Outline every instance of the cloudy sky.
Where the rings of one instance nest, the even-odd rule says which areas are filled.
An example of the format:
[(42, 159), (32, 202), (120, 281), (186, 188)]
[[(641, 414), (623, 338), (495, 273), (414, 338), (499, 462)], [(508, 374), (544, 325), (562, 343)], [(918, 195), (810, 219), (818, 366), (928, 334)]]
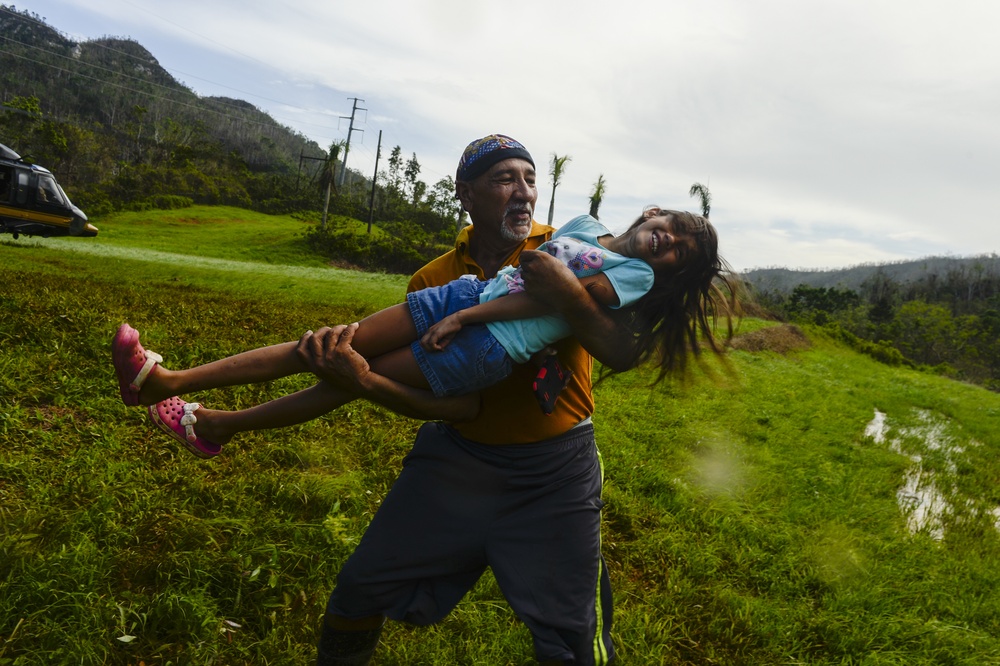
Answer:
[(600, 219), (617, 231), (648, 203), (697, 210), (687, 190), (696, 181), (711, 187), (713, 220), (721, 234), (724, 254), (735, 267), (830, 268), (941, 255), (966, 256), (1000, 252), (1000, 43), (1000, 3), (995, 0), (604, 0), (364, 0), (22, 0), (17, 9), (32, 11), (72, 38), (129, 37), (144, 45), (173, 76), (201, 95), (224, 95), (246, 100), (324, 146), (347, 137), (353, 97), (360, 99), (348, 165), (371, 174), (380, 130), (384, 156), (398, 144), (406, 157), (416, 153), (428, 186), (452, 173), (466, 143), (493, 131), (509, 134), (528, 146), (539, 170), (538, 221), (547, 220), (551, 185), (547, 172), (551, 153), (572, 156), (556, 195), (555, 225), (587, 210), (592, 186), (602, 173), (608, 185)]

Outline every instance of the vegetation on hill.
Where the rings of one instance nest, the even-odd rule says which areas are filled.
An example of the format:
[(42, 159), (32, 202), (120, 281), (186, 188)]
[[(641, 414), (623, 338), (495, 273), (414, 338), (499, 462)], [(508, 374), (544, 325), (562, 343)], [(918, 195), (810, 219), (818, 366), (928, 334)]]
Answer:
[(936, 258), (878, 266), (865, 266), (837, 271), (794, 272), (776, 268), (749, 272), (745, 277), (754, 286), (759, 304), (780, 319), (824, 325), (846, 341), (882, 360), (903, 364), (932, 366), (937, 372), (1000, 391), (1000, 257), (990, 255), (968, 259)]
[[(376, 182), (352, 169), (341, 175), (338, 143), (326, 150), (245, 101), (221, 97), (201, 97), (174, 79), (143, 46), (130, 39), (111, 37), (79, 42), (64, 37), (35, 14), (0, 4), (0, 142), (54, 171), (70, 197), (92, 218), (119, 211), (181, 208), (195, 204), (236, 206), (268, 213), (296, 213), (318, 219), (321, 211), (374, 222), (392, 234), (392, 240), (369, 238), (320, 227), (309, 246), (337, 260), (393, 272), (410, 272), (415, 257), (425, 255), (427, 244), (449, 244), (462, 221), (450, 177), (429, 186), (418, 178), (421, 168), (416, 155), (405, 161), (400, 146), (394, 148)], [(343, 185), (328, 187), (332, 174)]]
[(779, 267), (750, 269), (743, 276), (760, 291), (787, 293), (799, 285), (820, 288), (834, 288), (860, 291), (880, 275), (900, 284), (935, 283), (938, 288), (946, 288), (960, 291), (968, 285), (969, 278), (1000, 274), (1000, 257), (994, 253), (973, 257), (928, 257), (915, 260), (904, 260), (880, 264), (869, 263), (838, 269), (797, 270)]

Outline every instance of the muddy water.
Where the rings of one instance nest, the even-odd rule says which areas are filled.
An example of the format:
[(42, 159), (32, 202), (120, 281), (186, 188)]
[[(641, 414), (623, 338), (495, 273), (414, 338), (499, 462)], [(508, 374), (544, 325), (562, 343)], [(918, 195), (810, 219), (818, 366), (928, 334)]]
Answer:
[[(878, 443), (888, 443), (892, 450), (909, 458), (910, 464), (896, 493), (897, 503), (910, 533), (924, 533), (936, 540), (942, 539), (958, 507), (975, 515), (982, 513), (988, 514), (996, 528), (1000, 531), (1000, 506), (982, 507), (976, 498), (965, 497), (955, 484), (958, 465), (968, 447), (979, 446), (978, 442), (962, 434), (960, 428), (942, 415), (926, 410), (914, 410), (900, 418), (892, 418), (876, 409), (872, 421), (867, 424), (863, 434)], [(933, 457), (936, 462), (932, 471), (926, 460)]]

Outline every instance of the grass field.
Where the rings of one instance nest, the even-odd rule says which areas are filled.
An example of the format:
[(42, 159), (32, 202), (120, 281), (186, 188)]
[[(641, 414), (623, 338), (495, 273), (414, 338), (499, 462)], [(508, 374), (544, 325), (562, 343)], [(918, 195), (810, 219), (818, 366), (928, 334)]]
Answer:
[[(197, 209), (99, 220), (96, 239), (3, 240), (0, 249), (0, 664), (310, 664), (322, 610), (336, 574), (397, 474), (418, 423), (359, 402), (302, 427), (241, 437), (211, 462), (195, 459), (148, 425), (141, 410), (122, 407), (109, 358), (109, 339), (123, 320), (141, 329), (144, 343), (178, 368), (290, 338), (318, 325), (351, 321), (402, 298), (406, 277), (362, 274), (326, 267), (299, 246), (303, 223), (227, 209)], [(787, 330), (751, 319), (740, 330), (755, 342), (730, 352), (730, 374), (716, 367), (687, 385), (650, 386), (644, 370), (610, 378), (597, 387), (595, 425), (606, 468), (604, 545), (616, 600), (614, 636), (622, 664), (1000, 664), (1000, 395), (937, 377), (883, 366), (809, 329), (806, 342), (785, 346)], [(431, 629), (389, 624), (374, 664), (533, 664), (530, 638), (488, 575), (445, 621)], [(263, 386), (215, 391), (197, 398), (213, 406), (239, 408), (305, 385), (308, 378), (292, 378)]]

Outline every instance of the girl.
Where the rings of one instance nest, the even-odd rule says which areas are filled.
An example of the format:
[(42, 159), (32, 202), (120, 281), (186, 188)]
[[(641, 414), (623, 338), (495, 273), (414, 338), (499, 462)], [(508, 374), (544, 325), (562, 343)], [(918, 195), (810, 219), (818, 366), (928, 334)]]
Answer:
[[(649, 206), (625, 233), (616, 237), (591, 216), (576, 217), (539, 248), (568, 265), (598, 304), (623, 311), (634, 336), (634, 366), (657, 355), (660, 381), (668, 372), (683, 371), (689, 353), (699, 354), (699, 332), (713, 351), (720, 353), (708, 317), (733, 314), (735, 289), (728, 266), (718, 254), (718, 236), (713, 226), (701, 216)], [(453, 401), (454, 421), (474, 418), (479, 406), (475, 392), (507, 377), (514, 363), (526, 363), (534, 353), (572, 333), (567, 323), (524, 292), (519, 269), (507, 266), (488, 282), (465, 276), (446, 285), (408, 293), (406, 303), (382, 310), (360, 321), (352, 342), (353, 348), (369, 361), (374, 372), (417, 388), (430, 389), (436, 397)], [(262, 348), (186, 370), (170, 371), (159, 365), (163, 358), (142, 348), (137, 330), (123, 323), (112, 342), (113, 361), (125, 405), (146, 405), (153, 422), (200, 457), (213, 457), (238, 432), (296, 425), (318, 417), (354, 399), (352, 395), (323, 382), (297, 393), (244, 410), (232, 412), (206, 409), (175, 396), (194, 391), (266, 381), (307, 371), (292, 342)], [(727, 287), (728, 295), (717, 285), (717, 279)]]

